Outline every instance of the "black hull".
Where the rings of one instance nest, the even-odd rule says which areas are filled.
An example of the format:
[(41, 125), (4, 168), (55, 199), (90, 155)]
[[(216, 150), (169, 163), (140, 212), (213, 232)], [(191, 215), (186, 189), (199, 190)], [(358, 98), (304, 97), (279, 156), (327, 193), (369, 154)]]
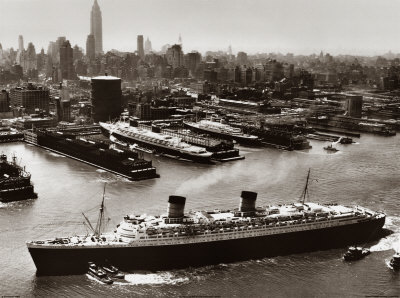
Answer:
[(211, 156), (205, 157), (192, 155), (184, 152), (182, 152), (177, 149), (160, 146), (156, 144), (145, 142), (139, 139), (135, 139), (129, 138), (117, 132), (114, 132), (111, 134), (119, 140), (126, 143), (133, 144), (135, 143), (142, 147), (146, 148), (147, 149), (153, 150), (158, 153), (171, 155), (174, 156), (189, 160), (200, 163), (208, 164), (212, 164), (213, 162), (211, 160)]
[(0, 192), (0, 202), (8, 202), (25, 200), (38, 198), (37, 197), (37, 193), (34, 192), (34, 190), (33, 186), (26, 186), (28, 187), (24, 187), (16, 189), (9, 190), (4, 192)]
[(240, 144), (242, 145), (255, 146), (259, 146), (261, 143), (259, 139), (254, 139), (228, 134), (223, 133), (219, 132), (216, 132), (204, 129), (192, 126), (188, 124), (184, 123), (185, 127), (196, 132), (210, 134), (208, 135), (214, 136), (221, 139), (230, 140), (234, 140)]
[(28, 248), (37, 269), (37, 273), (42, 275), (65, 274), (77, 274), (86, 272), (88, 261), (100, 262), (106, 259), (122, 270), (162, 270), (178, 268), (192, 267), (268, 257), (341, 247), (356, 243), (360, 243), (381, 237), (381, 229), (385, 221), (385, 217), (377, 219), (344, 226), (329, 228), (250, 238), (188, 244), (140, 247), (120, 247), (84, 248), (78, 247), (71, 249), (57, 248), (53, 249), (45, 248)]

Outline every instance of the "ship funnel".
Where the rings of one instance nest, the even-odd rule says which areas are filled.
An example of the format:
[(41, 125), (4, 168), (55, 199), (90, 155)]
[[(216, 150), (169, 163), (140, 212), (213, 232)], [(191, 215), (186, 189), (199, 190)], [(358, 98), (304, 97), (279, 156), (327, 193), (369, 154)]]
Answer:
[(151, 128), (152, 132), (158, 133), (161, 133), (161, 128), (157, 126), (153, 125), (152, 126)]
[(249, 191), (242, 191), (241, 195), (241, 199), (239, 207), (239, 211), (242, 212), (246, 212), (255, 211), (255, 204), (257, 197), (257, 193)]
[(130, 126), (134, 127), (138, 127), (138, 121), (136, 120), (130, 120)]
[(169, 195), (168, 206), (168, 218), (179, 218), (184, 216), (184, 209), (186, 198), (181, 196), (171, 195), (170, 197)]

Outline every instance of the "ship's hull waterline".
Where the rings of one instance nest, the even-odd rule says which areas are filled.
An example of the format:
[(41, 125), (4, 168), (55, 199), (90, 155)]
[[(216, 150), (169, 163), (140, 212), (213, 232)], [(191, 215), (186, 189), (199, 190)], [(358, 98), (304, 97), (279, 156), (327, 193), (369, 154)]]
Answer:
[(184, 244), (140, 246), (126, 246), (122, 245), (115, 247), (111, 245), (76, 247), (60, 246), (51, 248), (39, 245), (28, 245), (29, 251), (36, 266), (38, 275), (77, 274), (87, 272), (88, 261), (101, 261), (106, 259), (123, 270), (162, 270), (178, 268), (193, 267), (268, 257), (342, 247), (356, 243), (371, 241), (381, 236), (383, 226), (385, 222), (385, 216), (373, 219), (351, 224), (327, 228), (253, 237), (215, 241), (208, 241)]

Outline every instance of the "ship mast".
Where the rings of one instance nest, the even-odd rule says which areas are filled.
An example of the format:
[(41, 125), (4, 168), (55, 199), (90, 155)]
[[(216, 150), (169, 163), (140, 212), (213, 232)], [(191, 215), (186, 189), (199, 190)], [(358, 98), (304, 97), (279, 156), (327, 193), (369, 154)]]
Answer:
[(306, 183), (301, 196), (301, 203), (304, 204), (306, 197), (307, 195), (308, 197), (308, 185), (310, 173), (310, 167), (308, 173), (306, 181)]
[(103, 195), (102, 202), (100, 207), (99, 216), (96, 226), (95, 231), (95, 236), (99, 237), (101, 233), (102, 223), (103, 225), (104, 210), (104, 206), (105, 194), (106, 184), (104, 184)]

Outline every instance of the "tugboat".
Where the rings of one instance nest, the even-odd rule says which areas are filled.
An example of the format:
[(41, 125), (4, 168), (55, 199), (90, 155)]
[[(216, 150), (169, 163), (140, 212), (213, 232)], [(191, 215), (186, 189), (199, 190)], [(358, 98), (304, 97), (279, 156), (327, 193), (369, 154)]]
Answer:
[(396, 253), (396, 255), (395, 253), (390, 261), (390, 265), (393, 270), (400, 270), (400, 253)]
[(7, 202), (24, 200), (37, 198), (37, 193), (34, 192), (34, 187), (31, 182), (31, 174), (25, 170), (25, 167), (18, 166), (16, 156), (13, 156), (11, 162), (7, 160), (7, 156), (4, 154), (0, 154), (0, 202)]
[(359, 260), (370, 254), (370, 250), (366, 248), (351, 246), (348, 250), (344, 255), (343, 257), (345, 261), (352, 261)]
[(88, 274), (92, 276), (98, 280), (104, 283), (108, 284), (112, 284), (113, 282), (113, 280), (108, 277), (105, 271), (94, 263), (93, 262), (89, 262)]
[(105, 260), (105, 262), (101, 265), (102, 269), (108, 273), (112, 277), (119, 279), (124, 279), (125, 275), (123, 273), (119, 272), (119, 269), (107, 261), (109, 260)]
[(348, 137), (340, 137), (338, 141), (340, 144), (352, 144), (353, 142), (352, 138)]
[(329, 145), (322, 148), (324, 148), (324, 149), (331, 152), (335, 152), (339, 151), (338, 149), (332, 146), (332, 144)]

